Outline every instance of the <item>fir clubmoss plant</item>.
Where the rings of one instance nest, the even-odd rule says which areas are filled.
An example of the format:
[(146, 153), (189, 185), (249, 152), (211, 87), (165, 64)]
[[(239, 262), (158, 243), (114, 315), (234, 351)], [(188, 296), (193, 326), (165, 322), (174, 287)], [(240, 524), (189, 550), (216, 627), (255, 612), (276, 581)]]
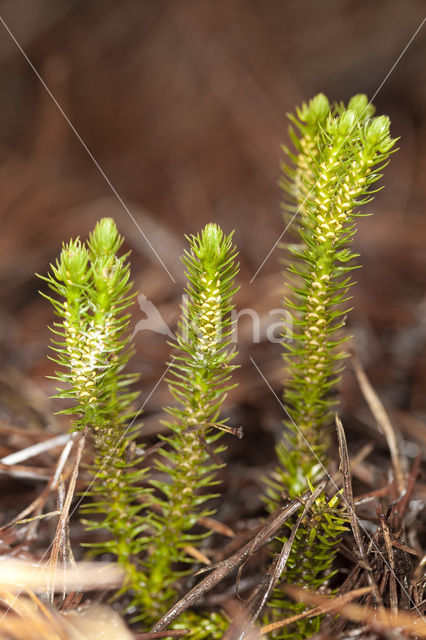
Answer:
[[(90, 499), (83, 507), (86, 528), (107, 534), (91, 546), (94, 553), (112, 553), (127, 572), (126, 589), (131, 589), (133, 611), (147, 626), (156, 622), (178, 595), (178, 580), (189, 573), (206, 533), (199, 520), (215, 512), (210, 501), (215, 496), (223, 447), (218, 440), (224, 431), (232, 431), (220, 414), (225, 396), (232, 386), (235, 351), (232, 346), (232, 301), (238, 269), (236, 247), (217, 225), (209, 223), (199, 235), (191, 236), (183, 260), (187, 270), (188, 284), (167, 381), (176, 404), (167, 408), (169, 435), (163, 436), (153, 469), (140, 470), (130, 452), (134, 438), (132, 404), (136, 396), (129, 388), (137, 377), (123, 372), (132, 352), (126, 336), (132, 297), (127, 255), (118, 256), (122, 241), (111, 218), (99, 221), (86, 244), (77, 239), (66, 244), (46, 280), (54, 296), (48, 296), (60, 320), (53, 325), (55, 361), (61, 368), (54, 378), (61, 384), (57, 397), (70, 399), (72, 405), (63, 411), (72, 416), (72, 428), (91, 433), (94, 445)], [(266, 502), (272, 511), (279, 503), (284, 492), (294, 499), (317, 483), (328, 463), (329, 431), (344, 355), (342, 329), (344, 325), (354, 257), (350, 244), (355, 232), (359, 206), (369, 202), (395, 142), (390, 138), (388, 118), (376, 117), (365, 96), (355, 96), (348, 105), (331, 105), (321, 94), (292, 115), (294, 152), (287, 151), (282, 184), (291, 201), (285, 205), (286, 214), (299, 214), (295, 220), (301, 244), (291, 246), (292, 295), (286, 304), (293, 314), (294, 341), (287, 346), (285, 356), (288, 372), (284, 398), (288, 412), (285, 434), (277, 447), (279, 466), (268, 482)], [(337, 495), (330, 499), (322, 494), (299, 529), (284, 573), (287, 582), (317, 590), (330, 578), (337, 540), (344, 529), (345, 513)], [(228, 621), (220, 614), (203, 615), (188, 610), (175, 624), (176, 628), (190, 628), (193, 640), (222, 637)], [(318, 630), (320, 618), (300, 621), (295, 628), (277, 633), (280, 638), (304, 638)], [(272, 607), (299, 612), (305, 605), (293, 605), (277, 590)]]
[[(289, 117), (295, 127), (290, 133), (295, 149), (294, 153), (285, 148), (288, 161), (283, 164), (284, 177), (281, 184), (290, 200), (285, 206), (286, 213), (299, 214), (296, 220), (301, 243), (290, 247), (292, 257), (289, 270), (294, 277), (291, 298), (285, 302), (292, 313), (294, 330), (293, 343), (286, 346), (285, 358), (288, 375), (284, 395), (289, 418), (285, 424), (286, 432), (277, 447), (279, 466), (268, 483), (267, 498), (270, 508), (276, 506), (283, 491), (293, 498), (315, 483), (328, 465), (329, 429), (335, 404), (335, 395), (345, 353), (341, 346), (348, 338), (338, 332), (344, 325), (347, 312), (348, 291), (351, 285), (350, 273), (355, 267), (353, 260), (357, 255), (349, 247), (356, 230), (356, 218), (360, 216), (359, 207), (371, 201), (373, 192), (372, 186), (381, 176), (380, 170), (386, 165), (394, 143), (389, 134), (389, 118), (372, 116), (374, 111), (364, 95), (352, 97), (347, 108), (341, 104), (332, 107), (322, 93), (296, 111), (297, 115)], [(284, 577), (290, 583), (317, 589), (326, 579), (336, 551), (336, 542), (341, 534), (343, 522), (341, 509), (336, 512), (336, 497), (329, 504), (323, 495), (317, 502), (310, 518), (299, 530)], [(304, 637), (316, 631), (319, 619), (300, 622), (294, 637)], [(288, 606), (281, 594), (275, 601), (276, 606)], [(285, 631), (281, 637), (290, 637), (290, 632)]]
[(56, 354), (52, 359), (61, 367), (55, 378), (61, 385), (56, 397), (72, 399), (73, 405), (61, 412), (73, 415), (73, 429), (87, 429), (93, 437), (95, 448), (95, 458), (91, 467), (92, 477), (89, 493), (91, 501), (84, 504), (83, 512), (92, 516), (94, 520), (84, 520), (88, 529), (107, 530), (109, 537), (92, 545), (97, 553), (111, 552), (126, 570), (128, 585), (137, 593), (144, 580), (143, 573), (136, 563), (142, 542), (141, 534), (144, 524), (136, 498), (140, 496), (143, 472), (135, 469), (127, 454), (134, 434), (128, 431), (128, 422), (132, 415), (129, 407), (138, 394), (129, 391), (129, 385), (139, 377), (122, 372), (131, 355), (132, 351), (125, 336), (129, 320), (128, 310), (132, 302), (129, 266), (126, 255), (118, 257), (118, 252), (123, 242), (112, 219), (105, 218), (97, 224), (85, 247), (78, 238), (64, 245), (59, 258), (48, 276), (43, 278), (57, 297), (47, 296), (60, 319), (52, 328), (55, 338), (51, 345)]
[(232, 297), (236, 290), (234, 280), (237, 274), (236, 251), (232, 243), (232, 234), (226, 237), (216, 224), (208, 224), (200, 234), (189, 238), (189, 249), (182, 258), (187, 270), (188, 284), (186, 291), (187, 302), (183, 307), (175, 344), (174, 356), (170, 366), (169, 389), (177, 404), (166, 409), (172, 418), (165, 423), (173, 434), (163, 438), (165, 446), (156, 467), (164, 478), (151, 482), (157, 491), (150, 521), (155, 531), (150, 551), (145, 564), (147, 577), (145, 610), (153, 621), (164, 613), (176, 594), (176, 580), (186, 572), (184, 566), (195, 561), (187, 552), (189, 546), (197, 546), (205, 535), (192, 531), (200, 517), (213, 514), (213, 510), (207, 503), (216, 494), (211, 491), (217, 484), (216, 473), (221, 464), (217, 457), (224, 448), (216, 443), (221, 431), (229, 430), (225, 421), (220, 419), (219, 414), (225, 395), (231, 388), (231, 374), (235, 367), (231, 362), (237, 353), (231, 347), (232, 324), (231, 319)]
[[(189, 237), (189, 249), (183, 258), (188, 274), (187, 303), (183, 308), (170, 369), (169, 389), (178, 404), (165, 410), (173, 417), (166, 423), (173, 434), (163, 438), (161, 455), (156, 464), (161, 480), (148, 479), (149, 470), (139, 470), (129, 458), (129, 449), (134, 436), (127, 425), (132, 416), (130, 406), (137, 394), (129, 392), (129, 386), (138, 377), (122, 373), (132, 353), (125, 335), (129, 320), (128, 309), (132, 302), (127, 255), (117, 257), (122, 241), (112, 219), (103, 219), (96, 226), (85, 247), (78, 238), (64, 245), (60, 256), (45, 280), (57, 297), (47, 296), (61, 320), (51, 328), (55, 335), (52, 346), (60, 369), (54, 378), (62, 384), (56, 397), (72, 399), (73, 405), (62, 412), (73, 415), (73, 429), (84, 429), (92, 434), (95, 447), (94, 461), (91, 467), (92, 479), (88, 494), (91, 500), (82, 506), (83, 513), (92, 517), (83, 521), (89, 530), (106, 530), (110, 536), (90, 545), (95, 553), (112, 553), (126, 570), (127, 579), (125, 587), (133, 592), (132, 606), (139, 618), (150, 624), (156, 621), (176, 596), (176, 580), (186, 573), (184, 565), (193, 562), (187, 548), (195, 548), (206, 535), (193, 530), (199, 518), (214, 513), (205, 503), (216, 494), (211, 489), (217, 484), (216, 473), (221, 464), (217, 456), (225, 448), (215, 443), (222, 432), (230, 429), (219, 415), (224, 398), (231, 387), (230, 376), (236, 366), (231, 363), (236, 354), (231, 345), (234, 280), (238, 270), (232, 235), (226, 236), (216, 224), (208, 224), (200, 235)], [(227, 621), (218, 614), (207, 616), (188, 614), (183, 622), (195, 629), (192, 637), (200, 639), (222, 634)]]

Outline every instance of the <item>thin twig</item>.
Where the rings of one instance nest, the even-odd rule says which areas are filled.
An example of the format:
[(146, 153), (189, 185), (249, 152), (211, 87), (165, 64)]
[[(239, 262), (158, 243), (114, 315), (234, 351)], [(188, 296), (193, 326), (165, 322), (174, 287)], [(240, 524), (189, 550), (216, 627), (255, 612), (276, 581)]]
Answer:
[(155, 625), (152, 630), (153, 632), (162, 631), (185, 610), (191, 606), (207, 592), (215, 586), (230, 573), (236, 569), (242, 564), (254, 553), (266, 544), (272, 539), (287, 520), (299, 510), (302, 503), (309, 498), (311, 492), (307, 490), (300, 499), (291, 501), (289, 505), (272, 514), (256, 534), (255, 537), (227, 559), (223, 561), (195, 586), (164, 615)]
[(398, 492), (401, 496), (405, 488), (404, 471), (396, 434), (395, 430), (385, 409), (383, 404), (371, 384), (356, 354), (352, 354), (352, 358), (355, 374), (364, 397), (372, 413), (385, 436), (387, 441), (392, 460)]
[(73, 446), (73, 444), (77, 436), (77, 433), (72, 433), (71, 438), (66, 444), (57, 463), (55, 471), (49, 482), (44, 490), (33, 502), (6, 524), (0, 528), (0, 532), (17, 524), (29, 516), (32, 512), (38, 512), (35, 517), (38, 518), (41, 510), (46, 502), (49, 495), (52, 491), (56, 490), (59, 479), (63, 472), (64, 467)]
[(233, 621), (220, 640), (238, 640), (243, 637), (247, 640), (260, 640), (265, 637), (260, 634), (260, 629), (250, 622), (250, 611), (248, 606), (242, 606), (242, 604), (235, 599), (230, 598), (223, 603), (222, 607), (227, 616)]
[[(63, 572), (59, 573), (55, 582), (54, 589), (56, 593), (60, 593), (63, 589), (83, 589), (90, 591), (120, 588), (123, 584), (124, 572), (122, 568), (111, 562), (98, 562), (79, 562), (73, 567), (65, 568)], [(18, 602), (24, 589), (38, 591), (43, 591), (52, 586), (50, 576), (49, 564), (40, 563), (35, 566), (34, 561), (24, 561), (15, 559), (3, 558), (0, 564), (0, 587), (7, 585), (10, 592), (19, 595), (13, 600)]]
[(0, 460), (0, 472), (11, 477), (21, 478), (28, 480), (48, 480), (49, 476), (44, 468), (39, 467), (35, 467), (13, 464), (15, 465), (3, 464)]
[(349, 517), (353, 533), (358, 549), (359, 555), (367, 574), (367, 579), (371, 587), (374, 598), (377, 603), (381, 603), (382, 601), (378, 587), (371, 568), (367, 560), (364, 544), (355, 510), (354, 500), (350, 472), (350, 465), (346, 439), (342, 423), (336, 413), (336, 422), (339, 446), (340, 465), (339, 467), (343, 476), (343, 488), (345, 501), (348, 507)]
[(0, 461), (1, 463), (7, 465), (14, 465), (41, 454), (52, 449), (66, 444), (71, 438), (72, 434), (68, 433), (53, 437), (10, 454), (4, 457)]
[[(309, 618), (327, 613), (328, 612), (338, 610), (352, 600), (360, 597), (371, 591), (371, 587), (363, 587), (337, 597), (330, 598), (322, 596), (317, 596), (319, 600), (323, 604), (319, 604), (312, 609), (303, 612), (299, 614), (293, 615), (265, 626), (261, 628), (261, 633), (268, 633), (276, 630), (305, 618)], [(299, 590), (293, 592), (288, 585), (285, 590), (293, 595), (299, 595)]]
[(293, 527), (290, 535), (288, 539), (284, 544), (280, 553), (267, 587), (252, 618), (252, 623), (257, 619), (284, 571), (298, 530), (302, 522), (312, 507), (315, 501), (321, 494), (324, 491), (327, 484), (327, 479), (324, 479), (312, 493), (305, 503), (304, 510)]
[[(259, 598), (259, 590), (258, 588), (249, 600), (244, 610), (233, 621), (224, 636), (222, 640), (242, 640), (246, 635), (247, 631), (253, 629), (253, 625), (259, 616), (263, 608), (266, 604), (272, 592), (279, 580), (286, 566), (294, 541), (296, 535), (301, 523), (311, 508), (314, 502), (324, 490), (328, 480), (324, 479), (306, 501), (303, 512), (299, 517), (293, 527), (290, 536), (283, 545), (280, 553), (276, 558), (271, 568), (270, 575), (265, 587), (261, 590)], [(251, 618), (247, 615), (250, 609), (254, 610)]]
[(402, 520), (409, 505), (416, 482), (418, 476), (420, 472), (420, 467), (422, 459), (422, 454), (420, 451), (415, 460), (406, 482), (406, 490), (402, 497), (395, 505), (392, 511), (392, 522), (396, 528), (400, 525)]
[(181, 637), (189, 634), (192, 631), (188, 629), (189, 630), (167, 630), (156, 632), (139, 633), (134, 635), (135, 640), (152, 640), (164, 638), (169, 637), (173, 638), (176, 637)]
[(426, 638), (426, 622), (420, 615), (416, 615), (400, 610), (396, 616), (390, 610), (383, 607), (377, 608), (350, 603), (342, 605), (340, 598), (327, 598), (308, 591), (304, 589), (288, 585), (285, 592), (305, 602), (321, 606), (326, 599), (330, 604), (330, 611), (334, 611), (349, 620), (356, 622), (374, 626), (375, 628), (394, 629), (404, 630), (417, 636)]
[(69, 512), (74, 494), (81, 459), (88, 429), (86, 427), (82, 433), (78, 444), (73, 471), (70, 479), (67, 493), (62, 511), (58, 522), (49, 563), (51, 580), (52, 578), (51, 587), (49, 591), (50, 598), (53, 603), (54, 583), (57, 563), (60, 548), (66, 534), (66, 528)]
[(395, 560), (391, 537), (386, 517), (378, 508), (378, 515), (380, 522), (389, 562), (390, 570), (389, 576), (390, 602), (391, 610), (394, 614), (398, 614), (398, 606), (397, 591), (395, 573)]

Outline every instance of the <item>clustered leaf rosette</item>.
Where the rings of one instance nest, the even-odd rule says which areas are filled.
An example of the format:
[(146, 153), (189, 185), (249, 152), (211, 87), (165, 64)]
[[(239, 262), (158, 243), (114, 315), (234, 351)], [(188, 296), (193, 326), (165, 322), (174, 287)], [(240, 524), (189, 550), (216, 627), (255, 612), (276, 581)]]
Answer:
[(174, 345), (174, 354), (170, 365), (168, 383), (176, 404), (165, 409), (172, 417), (164, 422), (173, 435), (161, 437), (165, 445), (155, 466), (161, 478), (150, 482), (156, 490), (151, 518), (152, 525), (155, 531), (152, 546), (145, 564), (148, 577), (145, 608), (152, 618), (163, 613), (176, 595), (175, 581), (185, 573), (184, 566), (194, 562), (194, 557), (187, 552), (189, 547), (197, 547), (206, 534), (194, 528), (200, 518), (212, 514), (214, 509), (207, 502), (218, 494), (211, 489), (218, 484), (216, 472), (222, 465), (217, 455), (225, 448), (215, 443), (222, 432), (228, 430), (226, 420), (219, 416), (225, 396), (232, 387), (231, 374), (236, 367), (232, 362), (237, 352), (232, 347), (232, 297), (236, 290), (234, 281), (238, 271), (236, 260), (237, 252), (232, 243), (232, 234), (226, 236), (216, 224), (208, 224), (201, 233), (188, 238), (189, 246), (183, 257), (188, 281), (186, 297)]
[[(346, 108), (344, 104), (331, 105), (321, 93), (290, 116), (293, 127), (289, 130), (295, 151), (284, 148), (287, 158), (282, 164), (283, 174), (281, 185), (286, 197), (283, 207), (288, 220), (294, 221), (300, 243), (287, 245), (291, 256), (287, 263), (291, 279), (289, 286), (292, 294), (285, 300), (293, 321), (293, 342), (286, 343), (284, 357), (288, 376), (285, 382), (284, 399), (289, 418), (285, 423), (285, 431), (276, 448), (279, 465), (267, 481), (266, 499), (269, 509), (275, 509), (284, 492), (291, 498), (299, 496), (322, 476), (328, 465), (329, 431), (336, 402), (336, 392), (346, 354), (342, 344), (350, 338), (341, 334), (348, 311), (349, 291), (352, 281), (349, 274), (355, 268), (354, 259), (359, 256), (349, 248), (356, 230), (356, 219), (362, 215), (360, 208), (371, 201), (375, 192), (373, 186), (381, 177), (395, 143), (389, 134), (390, 120), (385, 116), (374, 117), (374, 108), (364, 95), (353, 96)], [(345, 528), (345, 512), (336, 495), (329, 500), (322, 494), (297, 533), (284, 576), (289, 583), (315, 590), (330, 579), (338, 542)], [(318, 632), (320, 617), (300, 620), (296, 625), (276, 633), (278, 638), (304, 638)], [(285, 610), (295, 614), (304, 610), (304, 605), (292, 603), (277, 589), (272, 603), (282, 617)]]
[(48, 276), (40, 276), (60, 299), (43, 294), (53, 305), (61, 321), (55, 323), (51, 329), (55, 336), (50, 345), (56, 355), (50, 359), (62, 367), (53, 378), (61, 383), (56, 397), (73, 399), (74, 405), (60, 412), (79, 416), (74, 422), (74, 428), (79, 429), (88, 426), (97, 431), (104, 421), (110, 422), (128, 408), (137, 394), (128, 392), (128, 387), (138, 376), (121, 373), (132, 353), (125, 335), (128, 327), (129, 317), (127, 311), (132, 302), (129, 266), (126, 262), (127, 255), (118, 257), (117, 253), (123, 242), (112, 219), (106, 218), (98, 222), (85, 247), (78, 238), (64, 245), (59, 258)]

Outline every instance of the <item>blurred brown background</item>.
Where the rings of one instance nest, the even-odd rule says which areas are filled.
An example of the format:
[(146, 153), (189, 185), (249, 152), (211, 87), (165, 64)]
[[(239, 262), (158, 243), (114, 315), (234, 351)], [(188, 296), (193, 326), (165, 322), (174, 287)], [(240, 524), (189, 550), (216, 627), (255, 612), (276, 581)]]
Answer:
[[(321, 90), (332, 100), (344, 100), (361, 91), (373, 96), (378, 112), (391, 115), (393, 136), (400, 136), (400, 149), (385, 174), (385, 189), (370, 206), (373, 216), (362, 220), (355, 244), (365, 268), (357, 272), (351, 323), (358, 351), (384, 401), (398, 417), (399, 427), (417, 441), (425, 440), (420, 420), (426, 417), (425, 385), (426, 381), (426, 219), (424, 214), (426, 143), (425, 25), (419, 32), (381, 88), (382, 83), (424, 18), (425, 2), (392, 0), (287, 1), (273, 0), (7, 0), (0, 3), (0, 15), (19, 42), (177, 283), (173, 282), (4, 27), (0, 23), (0, 217), (0, 283), (1, 417), (25, 425), (29, 417), (52, 424), (47, 397), (55, 386), (44, 377), (53, 371), (46, 357), (52, 311), (36, 292), (42, 286), (33, 273), (44, 273), (58, 253), (62, 241), (78, 234), (84, 238), (99, 217), (113, 215), (132, 252), (133, 273), (137, 290), (149, 296), (172, 327), (176, 321), (184, 275), (178, 259), (184, 244), (184, 234), (197, 231), (208, 221), (217, 221), (228, 232), (234, 228), (242, 264), (238, 305), (258, 310), (266, 327), (269, 310), (279, 306), (282, 290), (278, 248), (273, 251), (253, 282), (249, 282), (283, 231), (278, 190), (280, 144), (287, 141), (286, 112)], [(248, 359), (252, 354), (275, 390), (282, 385), (280, 346), (265, 342), (253, 346), (248, 322), (240, 329), (239, 386), (227, 403), (233, 424), (243, 424), (247, 432), (246, 461), (252, 454), (261, 427), (271, 440), (279, 425), (282, 411)], [(168, 350), (164, 336), (143, 331), (135, 339), (137, 354), (131, 367), (142, 372), (140, 387), (144, 402), (163, 372)], [(371, 422), (349, 370), (343, 381), (343, 409), (348, 427), (355, 430)], [(145, 407), (146, 434), (157, 430), (159, 407), (170, 400), (164, 382), (158, 386)], [(238, 442), (229, 455), (242, 456)], [(135, 308), (135, 322), (143, 315)]]

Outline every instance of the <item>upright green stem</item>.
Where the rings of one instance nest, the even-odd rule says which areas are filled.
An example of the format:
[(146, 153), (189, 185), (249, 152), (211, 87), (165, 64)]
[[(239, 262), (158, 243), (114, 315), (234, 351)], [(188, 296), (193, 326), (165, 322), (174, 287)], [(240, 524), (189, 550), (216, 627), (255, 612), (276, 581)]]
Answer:
[(142, 533), (146, 524), (137, 501), (143, 490), (139, 487), (145, 473), (136, 469), (133, 462), (127, 460), (129, 446), (134, 434), (128, 431), (127, 422), (131, 418), (130, 407), (137, 395), (129, 390), (129, 386), (137, 377), (122, 372), (132, 353), (125, 336), (129, 318), (127, 311), (132, 302), (129, 266), (126, 261), (127, 256), (117, 256), (123, 241), (112, 219), (102, 219), (96, 226), (85, 247), (78, 239), (64, 245), (59, 259), (51, 268), (51, 273), (43, 278), (59, 299), (46, 296), (52, 303), (61, 321), (54, 324), (53, 331), (56, 337), (52, 345), (55, 354), (54, 361), (61, 367), (54, 378), (61, 383), (57, 397), (71, 399), (74, 405), (62, 412), (73, 415), (73, 429), (89, 428), (95, 445), (95, 458), (91, 466), (92, 480), (89, 492), (90, 502), (83, 503), (82, 512), (95, 518), (83, 520), (87, 529), (108, 534), (108, 538), (98, 540), (90, 546), (98, 553), (112, 553), (126, 570), (127, 578), (126, 586), (130, 587), (137, 593), (146, 580), (137, 559), (143, 544)]
[[(373, 109), (364, 96), (354, 96), (346, 109), (343, 104), (331, 108), (326, 97), (320, 94), (290, 118), (300, 133), (290, 132), (297, 154), (286, 151), (291, 165), (283, 164), (285, 176), (282, 185), (291, 200), (289, 211), (300, 213), (297, 222), (301, 244), (290, 248), (293, 258), (288, 270), (293, 274), (292, 294), (286, 303), (292, 314), (294, 331), (293, 342), (286, 346), (284, 357), (287, 364), (288, 378), (285, 385), (284, 398), (289, 417), (285, 424), (286, 430), (277, 446), (279, 466), (268, 481), (267, 502), (274, 509), (284, 491), (292, 498), (299, 495), (317, 481), (328, 465), (329, 429), (335, 403), (335, 395), (345, 355), (342, 345), (348, 338), (338, 334), (345, 324), (348, 296), (351, 280), (348, 274), (355, 267), (351, 262), (357, 255), (349, 250), (351, 240), (356, 230), (355, 218), (360, 215), (356, 208), (372, 200), (372, 184), (382, 176), (376, 170), (385, 167), (395, 141), (389, 137), (389, 119), (384, 117), (373, 118)], [(284, 577), (291, 583), (316, 589), (329, 577), (338, 539), (343, 531), (344, 514), (335, 509), (337, 498), (328, 501), (322, 495), (316, 502), (309, 518), (299, 529)], [(303, 638), (317, 630), (319, 619), (300, 621), (294, 632), (286, 630), (277, 636)], [(287, 601), (280, 592), (273, 603), (278, 607), (291, 608), (294, 613), (301, 608)]]
[(155, 497), (151, 519), (155, 532), (147, 563), (146, 609), (153, 620), (163, 613), (176, 595), (175, 582), (184, 572), (183, 566), (194, 561), (188, 553), (191, 547), (197, 547), (204, 536), (193, 529), (200, 517), (209, 515), (214, 511), (204, 504), (215, 495), (210, 489), (217, 484), (216, 473), (221, 464), (216, 456), (224, 448), (214, 444), (221, 433), (213, 431), (213, 426), (226, 431), (226, 422), (218, 417), (226, 393), (231, 389), (230, 376), (235, 367), (231, 362), (236, 353), (230, 347), (232, 328), (230, 314), (232, 307), (231, 298), (235, 291), (234, 281), (237, 271), (235, 261), (236, 253), (230, 236), (225, 236), (217, 225), (208, 224), (200, 235), (189, 237), (190, 248), (183, 259), (187, 268), (188, 286), (186, 290), (188, 304), (184, 307), (175, 346), (175, 352), (170, 368), (169, 388), (178, 405), (167, 408), (173, 419), (166, 422), (173, 435), (162, 438), (167, 446), (156, 466), (164, 478), (150, 482), (159, 491)]

